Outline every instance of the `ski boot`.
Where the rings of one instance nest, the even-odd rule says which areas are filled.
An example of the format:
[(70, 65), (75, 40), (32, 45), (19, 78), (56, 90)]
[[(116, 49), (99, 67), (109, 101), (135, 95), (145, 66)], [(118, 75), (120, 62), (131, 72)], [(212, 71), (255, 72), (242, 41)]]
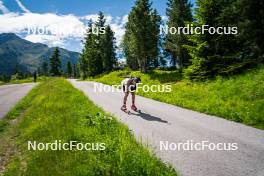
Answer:
[(121, 110), (128, 114), (130, 114), (130, 111), (128, 111), (126, 105), (124, 104), (121, 108)]

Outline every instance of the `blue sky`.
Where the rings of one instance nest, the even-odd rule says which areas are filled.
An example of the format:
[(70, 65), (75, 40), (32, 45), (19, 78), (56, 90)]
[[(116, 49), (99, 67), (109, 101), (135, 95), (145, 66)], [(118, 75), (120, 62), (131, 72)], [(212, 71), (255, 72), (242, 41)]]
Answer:
[[(104, 12), (107, 17), (107, 22), (115, 32), (118, 44), (119, 44), (124, 33), (124, 26), (127, 20), (127, 15), (131, 9), (135, 2), (135, 0), (44, 0), (0, 0), (0, 33), (7, 32), (13, 32), (19, 35), (25, 39), (34, 42), (44, 43), (50, 46), (58, 46), (75, 51), (81, 51), (82, 46), (80, 45), (83, 35), (79, 34), (58, 36), (59, 35), (43, 35), (29, 34), (24, 32), (30, 28), (28, 26), (54, 27), (65, 28), (76, 28), (85, 25), (88, 19), (97, 19), (96, 14), (100, 11)], [(160, 15), (165, 16), (165, 13), (167, 0), (152, 0), (153, 4), (152, 8), (156, 8), (159, 11)]]
[[(44, 0), (20, 0), (26, 8), (35, 13), (44, 13), (51, 12), (49, 13), (68, 14), (74, 14), (78, 16), (83, 16), (89, 14), (97, 13), (98, 11), (102, 11), (108, 14), (115, 16), (119, 16), (127, 14), (129, 12), (135, 1), (133, 0)], [(158, 9), (158, 10), (163, 16), (165, 13), (166, 4), (167, 0), (153, 0), (153, 7)], [(12, 11), (21, 11), (20, 7), (16, 4), (18, 3), (14, 0), (2, 0), (6, 7)]]

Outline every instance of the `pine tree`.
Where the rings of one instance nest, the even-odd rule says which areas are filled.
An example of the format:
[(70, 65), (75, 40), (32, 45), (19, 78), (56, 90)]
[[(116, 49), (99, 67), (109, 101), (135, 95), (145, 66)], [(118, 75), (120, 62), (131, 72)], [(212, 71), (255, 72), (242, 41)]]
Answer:
[[(115, 48), (116, 50), (114, 33), (111, 29), (110, 26), (106, 26), (105, 23), (105, 18), (102, 12), (99, 12), (98, 17), (98, 19), (94, 25), (91, 21), (89, 24), (89, 29), (88, 29), (85, 37), (84, 46), (80, 59), (80, 67), (82, 78), (84, 79), (88, 76), (95, 76), (104, 72), (108, 72), (112, 70), (115, 63), (116, 63), (116, 59)], [(98, 28), (98, 31), (102, 31), (97, 34), (96, 33), (92, 33), (91, 29), (93, 25)], [(104, 31), (106, 32), (101, 32)]]
[(78, 62), (75, 66), (75, 70), (74, 74), (75, 72), (75, 77), (78, 78), (80, 77), (80, 64)]
[(82, 78), (84, 79), (89, 76), (94, 76), (99, 74), (102, 73), (102, 59), (100, 55), (98, 43), (98, 37), (96, 34), (92, 33), (92, 23), (93, 22), (89, 23), (89, 27), (87, 30), (86, 35), (84, 41), (84, 48), (81, 55), (80, 60), (80, 66)]
[(67, 64), (67, 76), (70, 77), (72, 76), (72, 65), (70, 61), (68, 61)]
[(80, 68), (81, 74), (82, 79), (86, 79), (88, 75), (88, 61), (86, 57), (85, 56), (85, 51), (84, 48), (80, 56), (79, 61)]
[(126, 31), (126, 32), (123, 39), (121, 46), (123, 51), (126, 58), (126, 64), (130, 69), (134, 70), (138, 70), (139, 68), (138, 60), (137, 59), (134, 53), (134, 45), (131, 38), (133, 37), (131, 33), (129, 28), (127, 26)]
[[(192, 22), (193, 20), (191, 9), (191, 4), (187, 1), (189, 0), (169, 0), (167, 4), (168, 4), (168, 8), (166, 9), (166, 13), (168, 17), (168, 21), (167, 24), (168, 28), (174, 27), (176, 28), (181, 27), (185, 27), (185, 24), (188, 23)], [(175, 33), (177, 34), (174, 34), (168, 33), (166, 37), (166, 41), (165, 46), (166, 51), (170, 53), (172, 57), (171, 64), (172, 62), (172, 66), (176, 66), (176, 62), (177, 63), (179, 67), (184, 67), (183, 66), (188, 64), (190, 59), (191, 59), (186, 48), (182, 47), (190, 42), (188, 40), (186, 36), (187, 35)]]
[[(189, 36), (189, 40), (193, 43), (185, 46), (188, 50), (192, 58), (192, 65), (188, 67), (185, 71), (185, 76), (191, 79), (202, 79), (215, 76), (220, 74), (221, 75), (228, 74), (233, 71), (234, 66), (233, 64), (237, 62), (237, 46), (236, 41), (234, 35), (212, 34), (208, 32), (204, 34), (196, 34)], [(208, 25), (208, 26), (216, 28), (220, 26), (228, 26), (228, 22), (224, 20), (220, 20), (224, 10), (226, 8), (230, 5), (231, 1), (221, 0), (198, 0), (197, 3), (196, 16), (197, 22), (193, 23), (195, 27), (196, 26)]]
[(153, 67), (155, 68), (159, 66), (159, 56), (161, 47), (160, 36), (160, 31), (161, 17), (159, 15), (157, 10), (155, 8), (153, 12), (151, 12), (151, 31), (153, 31), (149, 34), (152, 34), (151, 39), (153, 41), (149, 42), (151, 43), (150, 51), (150, 56), (148, 62), (148, 66)]
[(88, 48), (86, 48), (86, 56), (88, 60), (88, 76), (95, 76), (102, 73), (103, 72), (102, 59), (100, 51), (98, 49), (98, 43), (96, 37), (97, 39), (97, 36), (93, 34), (91, 34), (91, 39), (90, 44)]
[(48, 64), (45, 60), (42, 64), (42, 68), (41, 69), (44, 76), (48, 76), (48, 71), (49, 67), (48, 69)]
[(95, 76), (102, 73), (102, 58), (98, 49), (98, 44), (97, 35), (90, 33), (92, 34), (88, 34), (86, 41), (84, 56), (87, 61), (87, 67), (88, 65), (87, 74), (89, 76)]
[[(98, 18), (95, 24), (99, 29), (99, 32), (101, 28), (101, 30), (106, 28), (105, 27), (106, 20), (104, 15), (103, 12), (99, 11), (98, 16)], [(98, 35), (98, 38), (102, 37), (100, 36), (102, 35)]]
[(51, 58), (50, 59), (50, 72), (51, 76), (60, 76), (61, 74), (61, 64), (59, 51), (58, 47), (56, 47), (53, 53)]
[[(97, 35), (93, 35), (94, 39), (96, 43), (94, 43), (94, 48), (98, 51), (93, 53), (97, 55), (95, 57), (96, 59), (95, 61), (97, 65), (96, 73), (94, 74), (99, 74), (103, 73), (104, 69), (104, 63), (106, 55), (105, 56), (104, 49), (105, 43), (104, 38), (105, 32), (104, 33), (98, 33)], [(106, 20), (103, 13), (100, 11), (98, 14), (98, 18), (95, 24), (96, 27), (100, 30), (104, 29), (104, 32), (105, 30), (105, 24)]]
[(247, 60), (249, 59), (253, 62), (257, 61), (258, 62), (264, 62), (264, 44), (263, 40), (264, 36), (264, 13), (263, 8), (264, 10), (264, 5), (263, 1), (259, 0), (253, 1), (255, 0), (232, 0), (235, 1), (230, 8), (225, 11), (226, 12), (230, 12), (225, 16), (230, 16), (234, 17), (232, 19), (236, 26), (238, 26), (239, 30), (239, 34), (238, 38), (239, 40), (242, 44), (242, 51), (241, 55)]
[(73, 77), (76, 78), (78, 77), (77, 70), (77, 65), (75, 64), (73, 64)]
[(116, 50), (115, 41), (114, 33), (111, 29), (109, 25), (108, 24), (106, 28), (105, 35), (103, 36), (102, 43), (103, 43), (102, 50), (103, 66), (103, 70), (107, 72), (112, 71), (114, 66), (116, 63), (117, 62), (115, 50)]
[(135, 64), (134, 69), (138, 65), (141, 72), (146, 72), (147, 70), (149, 61), (153, 59), (158, 55), (158, 43), (155, 36), (158, 35), (155, 30), (158, 23), (158, 15), (156, 10), (156, 12), (152, 10), (149, 0), (137, 0), (128, 17), (128, 22), (126, 25), (126, 31), (123, 43), (123, 47), (125, 55), (126, 56), (128, 65)]

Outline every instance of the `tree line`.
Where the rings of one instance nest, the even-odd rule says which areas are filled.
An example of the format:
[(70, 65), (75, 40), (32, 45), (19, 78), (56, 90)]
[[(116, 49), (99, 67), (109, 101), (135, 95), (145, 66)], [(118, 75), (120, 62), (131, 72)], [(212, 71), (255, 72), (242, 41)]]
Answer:
[(63, 76), (71, 78), (72, 77), (76, 78), (79, 77), (79, 69), (77, 64), (72, 63), (69, 61), (67, 62), (66, 69), (65, 71), (62, 70), (62, 66), (61, 61), (59, 48), (57, 47), (56, 47), (53, 52), (50, 58), (49, 59), (49, 63), (46, 61), (43, 62), (41, 66), (41, 68), (39, 68), (37, 72), (41, 75), (46, 76)]
[[(128, 21), (125, 27), (125, 34), (121, 45), (126, 61), (127, 66), (133, 70), (139, 70), (143, 73), (152, 68), (173, 66), (172, 68), (183, 70), (185, 77), (192, 79), (201, 79), (213, 77), (219, 75), (230, 75), (238, 73), (249, 67), (256, 65), (263, 62), (264, 52), (263, 40), (264, 36), (264, 12), (263, 14), (264, 5), (263, 1), (241, 0), (197, 0), (195, 9), (189, 0), (168, 0), (166, 12), (167, 19), (164, 23), (157, 11), (151, 7), (152, 5), (149, 0), (137, 0), (134, 6), (128, 16)], [(105, 35), (100, 35), (90, 34), (88, 30), (85, 38), (84, 47), (80, 61), (80, 67), (83, 77), (92, 76), (111, 71), (116, 63), (115, 50), (115, 40), (113, 31), (108, 25)], [(160, 25), (166, 25), (169, 27), (183, 27), (188, 25), (197, 26), (207, 25), (211, 27), (237, 27), (238, 34), (227, 35), (219, 34), (210, 34), (208, 31), (203, 34), (195, 34), (188, 35), (180, 33), (172, 34), (160, 34)], [(99, 27), (106, 26), (104, 16), (100, 11), (98, 21), (94, 24)]]
[(169, 27), (183, 27), (187, 25), (197, 26), (208, 25), (215, 28), (223, 26), (224, 27), (237, 26), (238, 34), (234, 35), (210, 34), (208, 31), (203, 34), (195, 34), (187, 35), (180, 33), (173, 34), (169, 33), (164, 36), (161, 35), (159, 30), (160, 20), (157, 10), (151, 8), (151, 4), (149, 0), (137, 0), (128, 17), (128, 22), (126, 25), (126, 31), (123, 42), (123, 50), (126, 57), (128, 66), (132, 69), (144, 72), (151, 68), (163, 65), (161, 61), (168, 60), (170, 65), (184, 70), (185, 76), (190, 79), (201, 79), (211, 77), (218, 75), (227, 75), (234, 74), (241, 71), (246, 68), (263, 62), (263, 55), (264, 48), (263, 44), (264, 26), (264, 15), (263, 11), (264, 5), (261, 1), (243, 0), (197, 0), (195, 9), (193, 11), (192, 4), (187, 0), (168, 0), (166, 12), (167, 18), (166, 25)]

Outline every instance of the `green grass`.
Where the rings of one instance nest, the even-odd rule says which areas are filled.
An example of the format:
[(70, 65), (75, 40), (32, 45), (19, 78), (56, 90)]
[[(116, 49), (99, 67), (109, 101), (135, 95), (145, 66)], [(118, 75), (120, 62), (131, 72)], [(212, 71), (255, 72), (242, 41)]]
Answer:
[[(134, 137), (130, 133), (127, 127), (119, 122), (108, 114), (104, 112), (85, 97), (83, 93), (75, 89), (65, 80), (61, 78), (53, 78), (40, 84), (35, 88), (9, 113), (5, 119), (8, 123), (0, 134), (0, 156), (4, 156), (6, 163), (4, 175), (36, 175), (40, 176), (53, 175), (70, 175), (80, 175), (107, 175), (136, 175), (176, 175), (175, 170), (164, 164), (158, 159), (154, 157), (147, 147), (136, 142)], [(71, 151), (27, 151), (27, 141), (48, 142), (54, 142), (54, 140), (62, 140), (63, 142), (76, 141), (83, 143), (94, 143), (101, 142), (105, 143), (106, 150), (102, 151), (79, 151), (75, 150)]]
[[(156, 84), (160, 85), (163, 84), (171, 84), (172, 88), (172, 92), (168, 93), (160, 93), (146, 92), (138, 91), (140, 95), (160, 101), (194, 110), (205, 113), (222, 117), (231, 120), (249, 125), (257, 128), (264, 129), (264, 66), (260, 66), (256, 69), (250, 70), (240, 75), (228, 78), (219, 77), (214, 80), (210, 80), (206, 82), (192, 82), (181, 79), (181, 74), (175, 71), (174, 72), (162, 71), (157, 70), (146, 74), (143, 74), (139, 72), (123, 71), (116, 71), (98, 78), (93, 79), (93, 80), (107, 84), (112, 85), (120, 84), (121, 80), (126, 76), (132, 75), (133, 76), (140, 76), (143, 84), (151, 85)], [(145, 105), (137, 105), (141, 107)]]
[[(32, 83), (34, 81), (33, 78), (34, 77), (27, 77), (29, 78), (22, 79), (18, 79), (12, 80), (12, 79), (8, 82), (4, 82), (0, 81), (0, 86), (2, 85), (15, 84), (30, 83)], [(42, 76), (37, 78), (37, 82), (45, 81), (45, 80), (49, 78)]]

